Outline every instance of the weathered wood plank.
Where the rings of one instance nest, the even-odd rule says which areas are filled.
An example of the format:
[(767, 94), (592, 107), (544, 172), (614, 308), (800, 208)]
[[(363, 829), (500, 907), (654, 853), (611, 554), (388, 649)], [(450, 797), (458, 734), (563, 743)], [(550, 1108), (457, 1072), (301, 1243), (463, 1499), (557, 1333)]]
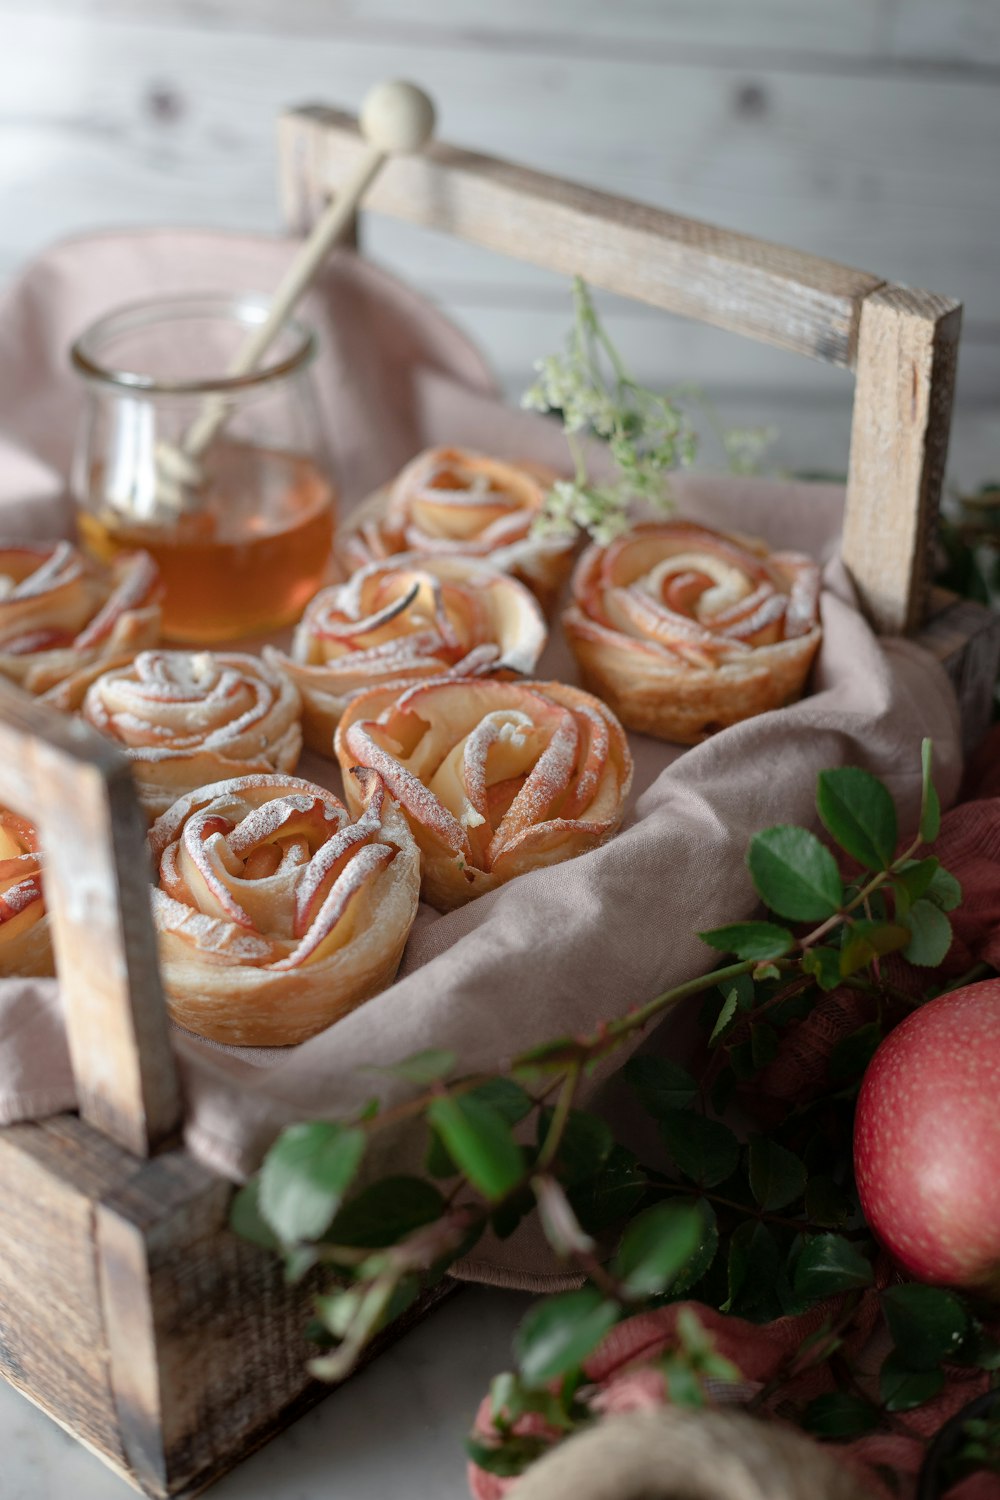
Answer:
[(899, 287), (887, 287), (868, 297), (862, 306), (842, 551), (866, 612), (882, 632), (899, 632), (913, 629), (926, 611), (932, 536), (947, 454), (962, 309), (953, 299)]
[[(590, 284), (838, 365), (853, 365), (857, 316), (861, 300), (881, 283), (874, 275), (582, 187), (521, 167), (435, 142), (419, 156), (391, 160), (369, 192), (368, 206), (563, 273), (582, 275)], [(315, 106), (291, 112), (281, 120), (282, 150), (290, 192), (285, 211), (291, 223), (302, 222), (353, 170), (365, 147), (354, 123), (345, 113)]]
[[(131, 0), (34, 0), (38, 11), (72, 17), (112, 18), (199, 26), (206, 30), (290, 32), (355, 39), (378, 39), (388, 28), (414, 46), (533, 47), (562, 57), (581, 54), (628, 55), (638, 47), (664, 61), (690, 61), (692, 51), (727, 58), (744, 69), (761, 53), (788, 59), (788, 66), (905, 64), (930, 60), (974, 67), (1000, 60), (1000, 20), (990, 0), (952, 0), (945, 10), (933, 0), (841, 0), (833, 7), (824, 0), (757, 0), (750, 10), (744, 0), (713, 0), (712, 6), (650, 6), (646, 0), (621, 0), (612, 8), (601, 0), (552, 0), (543, 8), (527, 0), (509, 0), (501, 7), (489, 0), (434, 0), (417, 14), (407, 0), (292, 0), (280, 6), (273, 0), (145, 0), (140, 8)], [(0, 10), (17, 8), (21, 0), (0, 0)]]
[[(323, 32), (296, 35), (282, 20), (273, 33), (241, 29), (216, 16), (208, 30), (197, 7), (146, 23), (147, 7), (129, 7), (132, 20), (86, 19), (21, 7), (4, 21), (6, 53), (19, 59), (5, 81), (4, 120), (0, 124), (0, 184), (6, 210), (0, 230), (0, 258), (9, 266), (58, 234), (103, 223), (200, 222), (250, 229), (274, 225), (273, 117), (279, 108), (308, 95), (355, 105), (379, 75), (417, 72), (443, 103), (443, 131), (452, 139), (670, 209), (877, 270), (897, 281), (942, 288), (964, 298), (969, 320), (989, 341), (976, 365), (963, 359), (965, 390), (994, 392), (1000, 379), (1000, 303), (992, 249), (1000, 235), (1000, 204), (992, 192), (1000, 91), (946, 79), (858, 75), (846, 89), (843, 78), (768, 68), (766, 58), (723, 69), (712, 61), (575, 57), (537, 50), (528, 38), (510, 50), (448, 38), (418, 49), (388, 22), (363, 41)], [(526, 364), (539, 351), (538, 296), (555, 283), (535, 270), (383, 219), (367, 247), (408, 279), (474, 318), (477, 334), (497, 337), (502, 367), (516, 336)], [(757, 373), (707, 334), (681, 335), (651, 319), (641, 344), (643, 378), (686, 379), (689, 349), (708, 383), (781, 384), (781, 369), (764, 355)], [(786, 385), (815, 380), (807, 366)], [(562, 306), (557, 286), (549, 306)]]
[(144, 874), (148, 864), (144, 824), (126, 760), (89, 727), (35, 701), (5, 681), (0, 688), (0, 800), (9, 799), (37, 824), (44, 859), (47, 908), (51, 915), (56, 967), (62, 986), (68, 1042), (81, 1115), (125, 1147), (142, 1156), (174, 1137), (180, 1125), (180, 1097), (159, 973), (156, 940)]
[(947, 596), (941, 590), (934, 590), (932, 612), (916, 635), (916, 641), (930, 651), (944, 666), (955, 687), (959, 700), (964, 751), (968, 754), (979, 744), (991, 721), (995, 690), (1000, 674), (1000, 614), (981, 605)]
[(126, 1470), (111, 1387), (94, 1250), (94, 1199), (121, 1183), (123, 1153), (75, 1121), (77, 1134), (69, 1140), (54, 1138), (44, 1126), (22, 1125), (0, 1130), (0, 1193), (4, 1202), (0, 1222), (0, 1374), (120, 1471)]

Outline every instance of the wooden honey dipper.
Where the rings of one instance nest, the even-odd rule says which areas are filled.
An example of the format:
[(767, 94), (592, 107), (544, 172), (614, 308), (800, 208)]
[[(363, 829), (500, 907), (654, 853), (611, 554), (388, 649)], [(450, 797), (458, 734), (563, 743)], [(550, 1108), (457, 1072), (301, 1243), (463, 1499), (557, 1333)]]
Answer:
[[(364, 101), (358, 123), (368, 146), (347, 183), (321, 215), (275, 292), (266, 319), (253, 330), (227, 370), (227, 379), (242, 376), (255, 369), (314, 279), (328, 253), (344, 233), (371, 183), (391, 156), (419, 151), (432, 134), (436, 115), (432, 99), (416, 85), (402, 81), (386, 81), (373, 88)], [(222, 395), (209, 396), (178, 445), (159, 442), (156, 451), (156, 511), (167, 521), (191, 506), (187, 496), (205, 482), (199, 460), (227, 418), (229, 404)]]

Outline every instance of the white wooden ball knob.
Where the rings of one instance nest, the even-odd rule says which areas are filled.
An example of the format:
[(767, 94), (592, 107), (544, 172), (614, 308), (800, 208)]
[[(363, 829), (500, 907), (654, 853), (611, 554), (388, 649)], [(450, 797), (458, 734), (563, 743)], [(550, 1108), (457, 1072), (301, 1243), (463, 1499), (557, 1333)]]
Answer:
[(415, 152), (421, 148), (431, 136), (435, 122), (435, 109), (432, 101), (424, 91), (412, 83), (396, 80), (382, 83), (371, 90), (364, 100), (360, 115), (361, 131), (371, 146), (386, 154)]

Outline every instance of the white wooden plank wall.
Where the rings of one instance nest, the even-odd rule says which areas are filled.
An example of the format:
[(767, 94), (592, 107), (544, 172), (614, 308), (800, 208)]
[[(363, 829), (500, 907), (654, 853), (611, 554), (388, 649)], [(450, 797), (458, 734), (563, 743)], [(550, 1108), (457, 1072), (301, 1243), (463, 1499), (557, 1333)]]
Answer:
[[(179, 222), (267, 229), (277, 225), (273, 121), (282, 105), (311, 100), (353, 107), (382, 76), (412, 76), (440, 101), (441, 134), (448, 139), (965, 299), (967, 320), (960, 375), (960, 427), (953, 468), (966, 483), (1000, 467), (1000, 6), (995, 0), (576, 0), (243, 0), (0, 0), (0, 279), (56, 236), (107, 224)], [(734, 421), (776, 421), (782, 430), (779, 459), (793, 465), (844, 466), (850, 381), (841, 373), (618, 301), (608, 302), (613, 332), (641, 377), (657, 383), (699, 380)], [(433, 295), (483, 343), (510, 389), (524, 386), (532, 357), (559, 344), (567, 323), (566, 287), (558, 278), (407, 226), (374, 220), (365, 231), (368, 251)]]

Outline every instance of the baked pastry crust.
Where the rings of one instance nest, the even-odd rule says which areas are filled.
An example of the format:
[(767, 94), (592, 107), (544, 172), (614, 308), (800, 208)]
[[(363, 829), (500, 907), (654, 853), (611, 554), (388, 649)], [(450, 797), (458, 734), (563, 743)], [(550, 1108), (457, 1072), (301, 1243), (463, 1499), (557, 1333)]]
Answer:
[(293, 1046), (322, 1030), (393, 982), (418, 905), (419, 855), (407, 825), (377, 775), (371, 772), (359, 783), (356, 822), (334, 795), (313, 783), (279, 775), (247, 776), (205, 787), (180, 799), (154, 825), (148, 838), (158, 874), (152, 900), (169, 1012), (180, 1025), (204, 1037), (240, 1046)]
[(537, 536), (532, 529), (557, 475), (539, 465), (510, 463), (465, 449), (440, 447), (422, 451), (403, 469), (391, 485), (371, 496), (350, 518), (337, 537), (336, 549), (348, 574), (365, 564), (409, 552), (477, 557), (496, 570), (512, 574), (532, 590), (548, 616), (570, 571), (577, 543), (562, 536)]
[(532, 674), (547, 640), (546, 624), (534, 596), (517, 580), (467, 557), (409, 554), (360, 569), (348, 583), (322, 590), (310, 603), (294, 636), (290, 657), (272, 647), (265, 648), (264, 658), (289, 676), (302, 694), (305, 739), (312, 750), (331, 756), (334, 732), (349, 700), (371, 687), (396, 687), (443, 674), (521, 676)]
[(623, 728), (604, 704), (576, 688), (555, 682), (512, 682), (469, 678), (432, 680), (397, 694), (377, 689), (351, 701), (339, 726), (334, 746), (344, 774), (348, 804), (358, 805), (369, 771), (376, 770), (404, 813), (422, 853), (422, 897), (440, 911), (451, 910), (529, 870), (561, 862), (607, 841), (619, 828), (632, 778), (632, 762)]
[(819, 571), (812, 559), (790, 552), (771, 553), (759, 542), (717, 532), (687, 520), (640, 526), (606, 546), (591, 546), (579, 560), (563, 625), (587, 686), (603, 698), (629, 729), (681, 744), (695, 744), (728, 725), (782, 706), (800, 696), (822, 636), (818, 618)]
[(152, 558), (145, 552), (122, 553), (107, 566), (95, 562), (66, 541), (53, 544), (0, 546), (0, 673), (67, 712), (77, 709), (91, 680), (103, 670), (129, 662), (137, 651), (158, 641), (161, 621), (159, 576)]
[(246, 774), (294, 771), (302, 749), (301, 702), (298, 689), (278, 667), (246, 654), (179, 651), (145, 651), (130, 664), (101, 674), (88, 688), (81, 713), (99, 731), (119, 744), (129, 757), (143, 807), (151, 819), (160, 815), (185, 793), (214, 782)]
[(54, 975), (54, 967), (49, 918), (46, 911), (42, 886), (42, 868), (37, 831), (29, 821), (0, 807), (0, 976), (36, 977)]

